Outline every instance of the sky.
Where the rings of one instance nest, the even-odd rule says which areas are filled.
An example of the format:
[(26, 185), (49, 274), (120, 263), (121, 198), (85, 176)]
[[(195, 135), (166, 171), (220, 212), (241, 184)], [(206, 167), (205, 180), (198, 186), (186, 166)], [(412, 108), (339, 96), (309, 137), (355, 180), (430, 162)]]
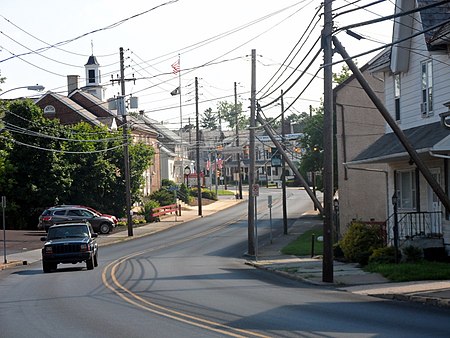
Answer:
[[(45, 90), (67, 95), (67, 75), (79, 75), (81, 87), (85, 84), (85, 65), (90, 55), (95, 55), (101, 67), (102, 83), (107, 89), (106, 98), (118, 95), (120, 91), (118, 84), (112, 85), (111, 78), (119, 75), (119, 47), (125, 48), (125, 78), (137, 80), (126, 82), (126, 94), (138, 97), (140, 110), (153, 119), (163, 122), (171, 129), (179, 128), (181, 118), (184, 125), (195, 122), (195, 95), (194, 78), (198, 77), (200, 114), (210, 107), (215, 112), (219, 100), (234, 103), (234, 83), (237, 83), (238, 101), (242, 103), (245, 114), (249, 114), (251, 79), (251, 50), (256, 50), (256, 89), (258, 102), (264, 106), (279, 97), (280, 92), (292, 87), (284, 97), (284, 106), (289, 108), (288, 113), (308, 112), (310, 106), (317, 108), (323, 95), (323, 79), (321, 67), (323, 59), (319, 39), (324, 22), (319, 0), (130, 0), (126, 2), (115, 0), (79, 0), (75, 2), (64, 0), (2, 0), (0, 4), (0, 73), (6, 80), (0, 87), (5, 94), (1, 98), (35, 96), (40, 93), (14, 88), (38, 84), (44, 86)], [(355, 0), (335, 0), (332, 4), (335, 16), (333, 25), (337, 28), (393, 14), (395, 1)], [(351, 56), (362, 54), (390, 42), (392, 38), (392, 21), (384, 21), (379, 23), (351, 29), (365, 38), (359, 41), (342, 31), (336, 35)], [(278, 102), (264, 108), (265, 116), (278, 117), (281, 108)], [(361, 67), (378, 53), (377, 52), (356, 58)], [(173, 74), (171, 65), (180, 58), (181, 74)], [(169, 93), (179, 85), (181, 80), (181, 110), (179, 95), (173, 96)], [(336, 63), (332, 72), (340, 72), (343, 63)], [(335, 54), (332, 61), (340, 61), (339, 55)], [(374, 2), (379, 2), (369, 7), (360, 8)]]

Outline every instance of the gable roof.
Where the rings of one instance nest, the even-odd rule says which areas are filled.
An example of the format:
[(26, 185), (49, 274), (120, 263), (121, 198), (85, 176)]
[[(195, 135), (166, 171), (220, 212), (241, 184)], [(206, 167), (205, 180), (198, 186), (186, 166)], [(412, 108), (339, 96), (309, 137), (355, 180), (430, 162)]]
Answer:
[(69, 109), (82, 117), (84, 121), (92, 124), (97, 126), (101, 126), (102, 124), (98, 119), (96, 115), (93, 114), (74, 101), (67, 97), (56, 93), (51, 92), (47, 92), (42, 96), (35, 102), (37, 104), (46, 98), (51, 98), (50, 102), (54, 101), (58, 101), (64, 105)]
[[(446, 143), (441, 141), (450, 137), (450, 131), (442, 126), (440, 122), (437, 122), (428, 124), (409, 129), (403, 131), (405, 135), (413, 147), (418, 153), (422, 153), (430, 151), (436, 146), (436, 150), (449, 152), (450, 148), (445, 149), (441, 148), (443, 144), (448, 144), (448, 140)], [(354, 158), (351, 162), (352, 164), (378, 162), (385, 162), (390, 159), (392, 160), (397, 159), (400, 157), (409, 156), (406, 150), (400, 142), (397, 136), (393, 133), (389, 133), (380, 137), (380, 138)]]
[(140, 118), (146, 123), (156, 130), (161, 136), (171, 141), (175, 141), (175, 143), (179, 143), (180, 141), (180, 136), (171, 130), (169, 129), (164, 125), (155, 120), (148, 117), (144, 115), (141, 115)]

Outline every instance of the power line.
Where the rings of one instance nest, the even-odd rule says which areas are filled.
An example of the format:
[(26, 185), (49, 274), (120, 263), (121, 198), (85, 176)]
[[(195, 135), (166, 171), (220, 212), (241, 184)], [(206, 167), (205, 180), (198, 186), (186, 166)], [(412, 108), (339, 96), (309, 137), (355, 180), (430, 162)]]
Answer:
[[(79, 39), (98, 32), (111, 29), (116, 27), (128, 21), (153, 11), (161, 7), (175, 3), (180, 0), (171, 0), (153, 7), (147, 10), (118, 21), (102, 28), (96, 29), (73, 38), (59, 42), (50, 46), (41, 48), (33, 52), (41, 52), (63, 45), (70, 43)], [(14, 56), (18, 57), (30, 54), (31, 52), (27, 52), (29, 53), (25, 53)], [(9, 59), (0, 60), (0, 63), (8, 60), (12, 58), (7, 58)]]
[[(302, 49), (310, 37), (312, 32), (315, 28), (319, 22), (320, 18), (316, 22), (308, 34), (308, 35), (303, 43), (297, 51), (289, 63), (286, 66), (285, 64), (289, 59), (295, 50), (306, 35), (312, 24), (314, 19), (320, 11), (322, 7), (322, 4), (313, 16), (305, 31), (298, 41), (292, 49), (286, 58), (282, 63), (279, 68), (269, 80), (261, 89), (259, 92), (263, 91), (265, 87), (269, 85), (269, 84), (275, 77), (277, 73), (284, 69), (275, 81), (273, 85), (262, 95), (267, 97), (267, 93), (275, 84), (275, 82), (279, 80), (284, 73), (290, 66), (295, 58), (299, 53)], [(301, 63), (300, 63), (294, 71), (300, 67)], [(314, 45), (318, 42), (316, 41)], [(291, 75), (294, 73), (293, 71)]]
[(35, 149), (45, 151), (57, 153), (76, 154), (90, 154), (107, 152), (116, 149), (120, 148), (124, 146), (124, 144), (100, 150), (89, 151), (79, 152), (64, 150), (53, 149), (40, 147), (35, 145), (29, 144), (22, 142), (16, 140), (12, 138), (8, 138), (1, 135), (0, 134), (0, 138), (14, 143), (19, 145), (24, 146)]

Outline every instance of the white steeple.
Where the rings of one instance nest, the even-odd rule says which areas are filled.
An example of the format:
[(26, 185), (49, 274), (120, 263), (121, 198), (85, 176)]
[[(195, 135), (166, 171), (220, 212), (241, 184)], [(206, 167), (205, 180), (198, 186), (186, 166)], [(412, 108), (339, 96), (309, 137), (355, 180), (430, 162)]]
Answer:
[(86, 81), (86, 86), (82, 89), (88, 92), (103, 101), (104, 94), (104, 90), (101, 84), (100, 66), (95, 56), (91, 55), (85, 65)]

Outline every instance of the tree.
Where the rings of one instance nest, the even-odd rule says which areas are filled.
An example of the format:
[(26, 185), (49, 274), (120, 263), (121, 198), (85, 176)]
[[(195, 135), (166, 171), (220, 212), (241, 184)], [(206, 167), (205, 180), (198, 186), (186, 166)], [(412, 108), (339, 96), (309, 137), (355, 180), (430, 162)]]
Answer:
[[(333, 76), (333, 81), (338, 84), (340, 84), (342, 83), (352, 75), (352, 73), (349, 68), (346, 64), (343, 64), (340, 73), (333, 73), (332, 78)], [(355, 60), (355, 64), (357, 65), (357, 60)]]
[(238, 128), (242, 130), (249, 126), (249, 119), (244, 116), (242, 112), (242, 103), (240, 102), (237, 103), (236, 108), (234, 103), (232, 103), (225, 101), (220, 101), (217, 105), (217, 109), (219, 117), (219, 120), (223, 120), (223, 121), (227, 122), (229, 128), (233, 131), (236, 127), (236, 118), (237, 116)]
[[(123, 137), (121, 131), (111, 132), (104, 127), (96, 127), (86, 123), (81, 123), (71, 126), (63, 126), (56, 120), (50, 120), (44, 117), (42, 111), (29, 100), (17, 100), (8, 104), (5, 122), (7, 129), (0, 139), (0, 194), (8, 197), (8, 225), (17, 228), (34, 227), (40, 213), (44, 208), (57, 204), (84, 204), (121, 217), (125, 212), (125, 185), (123, 151)], [(129, 147), (132, 203), (141, 199), (140, 189), (144, 180), (143, 172), (151, 163), (154, 153), (153, 147), (141, 143), (132, 143)]]
[(306, 117), (304, 121), (304, 125), (303, 136), (300, 141), (303, 152), (301, 163), (302, 170), (306, 172), (321, 171), (323, 167), (323, 111), (318, 108), (314, 115)]
[(9, 184), (0, 188), (2, 194), (8, 197), (8, 213), (10, 220), (15, 220), (13, 224), (20, 228), (24, 228), (28, 224), (36, 224), (37, 217), (43, 208), (56, 204), (65, 199), (72, 183), (70, 175), (70, 164), (65, 162), (61, 151), (65, 150), (58, 138), (63, 138), (67, 135), (64, 131), (65, 127), (61, 126), (58, 121), (45, 119), (40, 109), (29, 100), (16, 100), (7, 105), (7, 111), (5, 117), (5, 125), (9, 127), (7, 132), (2, 135), (6, 138), (0, 139), (3, 150), (7, 149), (3, 159), (4, 163), (9, 163), (10, 170), (6, 172), (4, 178)]
[(217, 114), (213, 113), (211, 108), (207, 108), (204, 112), (201, 118), (201, 119), (200, 123), (202, 128), (210, 130), (214, 130), (218, 129), (218, 123)]
[[(4, 104), (2, 101), (0, 104), (0, 132), (4, 127), (3, 120), (2, 120), (4, 116)], [(0, 84), (4, 83), (5, 79), (4, 77), (0, 77)], [(2, 91), (1, 87), (0, 89), (0, 93)]]

